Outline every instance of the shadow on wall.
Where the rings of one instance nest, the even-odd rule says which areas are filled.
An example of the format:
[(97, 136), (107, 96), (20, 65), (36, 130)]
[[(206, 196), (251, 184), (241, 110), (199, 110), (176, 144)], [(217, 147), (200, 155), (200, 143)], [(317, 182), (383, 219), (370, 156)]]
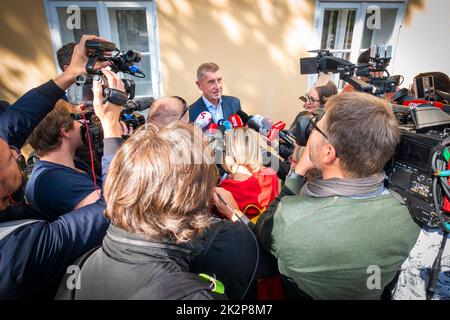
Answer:
[(33, 87), (38, 85), (46, 81), (55, 76), (55, 67), (49, 33), (48, 26), (42, 1), (32, 1), (16, 0), (14, 1), (2, 2), (2, 8), (0, 12), (0, 28), (1, 32), (0, 39), (0, 99), (7, 100), (12, 103), (19, 96)]
[[(266, 109), (283, 108), (275, 105), (281, 94), (294, 103), (297, 103), (300, 89), (306, 87), (307, 77), (301, 77), (299, 73), (299, 58), (307, 55), (306, 50), (313, 49), (308, 47), (311, 40), (314, 11), (314, 0), (295, 1), (287, 0), (270, 1), (264, 0), (203, 0), (199, 1), (177, 0), (158, 1), (158, 14), (161, 54), (163, 65), (165, 87), (170, 89), (165, 94), (179, 94), (185, 96), (191, 104), (200, 94), (195, 85), (196, 68), (203, 62), (212, 61), (216, 62), (221, 66), (225, 84), (224, 93), (244, 97), (243, 106), (251, 101), (252, 108), (247, 108), (251, 113), (256, 105), (262, 113)], [(277, 111), (279, 116), (283, 111)]]
[(420, 10), (421, 11), (425, 11), (426, 9), (426, 1), (429, 1), (427, 0), (409, 0), (408, 3), (405, 14), (405, 18), (404, 21), (406, 26), (410, 25), (411, 21), (414, 11)]

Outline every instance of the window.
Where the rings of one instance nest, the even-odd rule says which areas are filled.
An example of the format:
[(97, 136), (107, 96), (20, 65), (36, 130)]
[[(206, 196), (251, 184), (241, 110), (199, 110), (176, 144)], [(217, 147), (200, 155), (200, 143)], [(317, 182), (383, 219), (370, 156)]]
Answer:
[[(373, 46), (378, 44), (391, 45), (395, 55), (395, 47), (400, 26), (404, 15), (405, 7), (404, 2), (334, 2), (316, 1), (314, 24), (314, 46), (309, 49), (327, 49), (331, 51), (334, 56), (356, 63), (360, 53)], [(309, 79), (309, 84), (311, 87), (317, 78), (317, 75), (312, 75)], [(376, 14), (379, 9), (379, 20), (374, 20)], [(335, 75), (333, 78), (337, 84), (339, 76)], [(344, 83), (339, 81), (338, 87), (342, 88)]]
[[(136, 97), (149, 96), (158, 97), (162, 95), (162, 87), (156, 17), (156, 5), (154, 1), (135, 1), (131, 2), (121, 1), (68, 1), (46, 0), (45, 3), (56, 64), (56, 51), (65, 44), (71, 42), (78, 42), (83, 34), (96, 34), (115, 43), (118, 48), (122, 50), (134, 49), (141, 52), (142, 58), (137, 67), (145, 73), (145, 78), (141, 79), (128, 75), (121, 75), (122, 77), (134, 80), (136, 84)], [(78, 6), (80, 10), (80, 24), (73, 29), (73, 12), (68, 6)]]

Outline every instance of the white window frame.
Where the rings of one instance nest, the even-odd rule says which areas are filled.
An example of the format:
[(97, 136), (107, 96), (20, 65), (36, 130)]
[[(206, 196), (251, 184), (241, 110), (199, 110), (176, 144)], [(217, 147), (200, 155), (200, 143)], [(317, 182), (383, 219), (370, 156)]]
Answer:
[[(388, 69), (390, 73), (394, 72), (398, 38), (405, 14), (407, 2), (400, 0), (397, 2), (390, 2), (390, 3), (374, 1), (342, 2), (344, 1), (335, 2), (319, 0), (315, 0), (315, 5), (312, 47), (307, 50), (311, 50), (320, 49), (323, 29), (324, 15), (324, 11), (327, 9), (356, 9), (354, 30), (353, 31), (352, 45), (350, 50), (329, 50), (332, 52), (351, 52), (349, 61), (356, 62), (359, 55), (363, 48), (361, 48), (363, 37), (365, 20), (367, 9), (370, 5), (375, 5), (383, 9), (395, 8), (398, 9), (393, 31), (390, 40), (384, 45), (392, 45), (393, 53), (390, 65)], [(309, 75), (308, 80), (308, 88), (312, 87), (314, 83), (317, 79), (317, 75)]]
[[(57, 10), (58, 7), (67, 7), (71, 5), (79, 5), (81, 8), (86, 7), (91, 7), (96, 8), (98, 28), (99, 28), (99, 36), (108, 39), (112, 39), (112, 36), (108, 14), (108, 8), (118, 8), (141, 9), (146, 9), (147, 28), (149, 36), (149, 54), (144, 55), (150, 57), (150, 63), (152, 87), (152, 97), (158, 98), (163, 96), (163, 83), (160, 54), (158, 24), (157, 21), (157, 10), (156, 1), (88, 1), (72, 1), (44, 0), (44, 4), (50, 33), (54, 57), (56, 64), (57, 74), (62, 73), (58, 66), (56, 51), (63, 46), (60, 30), (59, 32), (59, 20)], [(126, 51), (129, 48), (119, 48)], [(139, 98), (144, 96), (135, 96)]]

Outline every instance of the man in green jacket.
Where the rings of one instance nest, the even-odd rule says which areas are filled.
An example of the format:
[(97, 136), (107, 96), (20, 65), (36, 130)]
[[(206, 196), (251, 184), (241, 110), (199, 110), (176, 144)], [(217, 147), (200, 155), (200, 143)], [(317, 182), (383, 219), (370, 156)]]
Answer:
[[(392, 156), (399, 139), (399, 127), (391, 107), (383, 100), (367, 94), (353, 92), (340, 94), (329, 99), (325, 106), (326, 114), (319, 120), (315, 118), (310, 125), (312, 130), (306, 147), (295, 169), (287, 178), (281, 193), (260, 218), (256, 226), (256, 232), (264, 247), (277, 257), (287, 297), (322, 299), (380, 299), (385, 286), (391, 282), (416, 241), (420, 230), (410, 216), (407, 208), (399, 197), (384, 188), (384, 166)], [(240, 215), (231, 196), (219, 188), (217, 192), (234, 211), (233, 215)], [(317, 181), (305, 181), (304, 175), (313, 168), (320, 170), (323, 178)], [(219, 205), (219, 210), (227, 215), (226, 208)]]

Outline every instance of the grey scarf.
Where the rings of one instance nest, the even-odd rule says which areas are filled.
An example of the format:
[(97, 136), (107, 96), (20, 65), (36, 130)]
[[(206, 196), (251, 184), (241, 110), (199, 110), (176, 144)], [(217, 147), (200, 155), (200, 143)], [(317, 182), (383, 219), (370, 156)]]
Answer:
[(299, 194), (319, 198), (326, 197), (338, 196), (345, 197), (354, 197), (375, 195), (380, 194), (384, 191), (383, 182), (385, 176), (383, 172), (369, 177), (361, 178), (352, 178), (348, 179), (334, 178), (323, 180), (308, 182), (303, 186)]

